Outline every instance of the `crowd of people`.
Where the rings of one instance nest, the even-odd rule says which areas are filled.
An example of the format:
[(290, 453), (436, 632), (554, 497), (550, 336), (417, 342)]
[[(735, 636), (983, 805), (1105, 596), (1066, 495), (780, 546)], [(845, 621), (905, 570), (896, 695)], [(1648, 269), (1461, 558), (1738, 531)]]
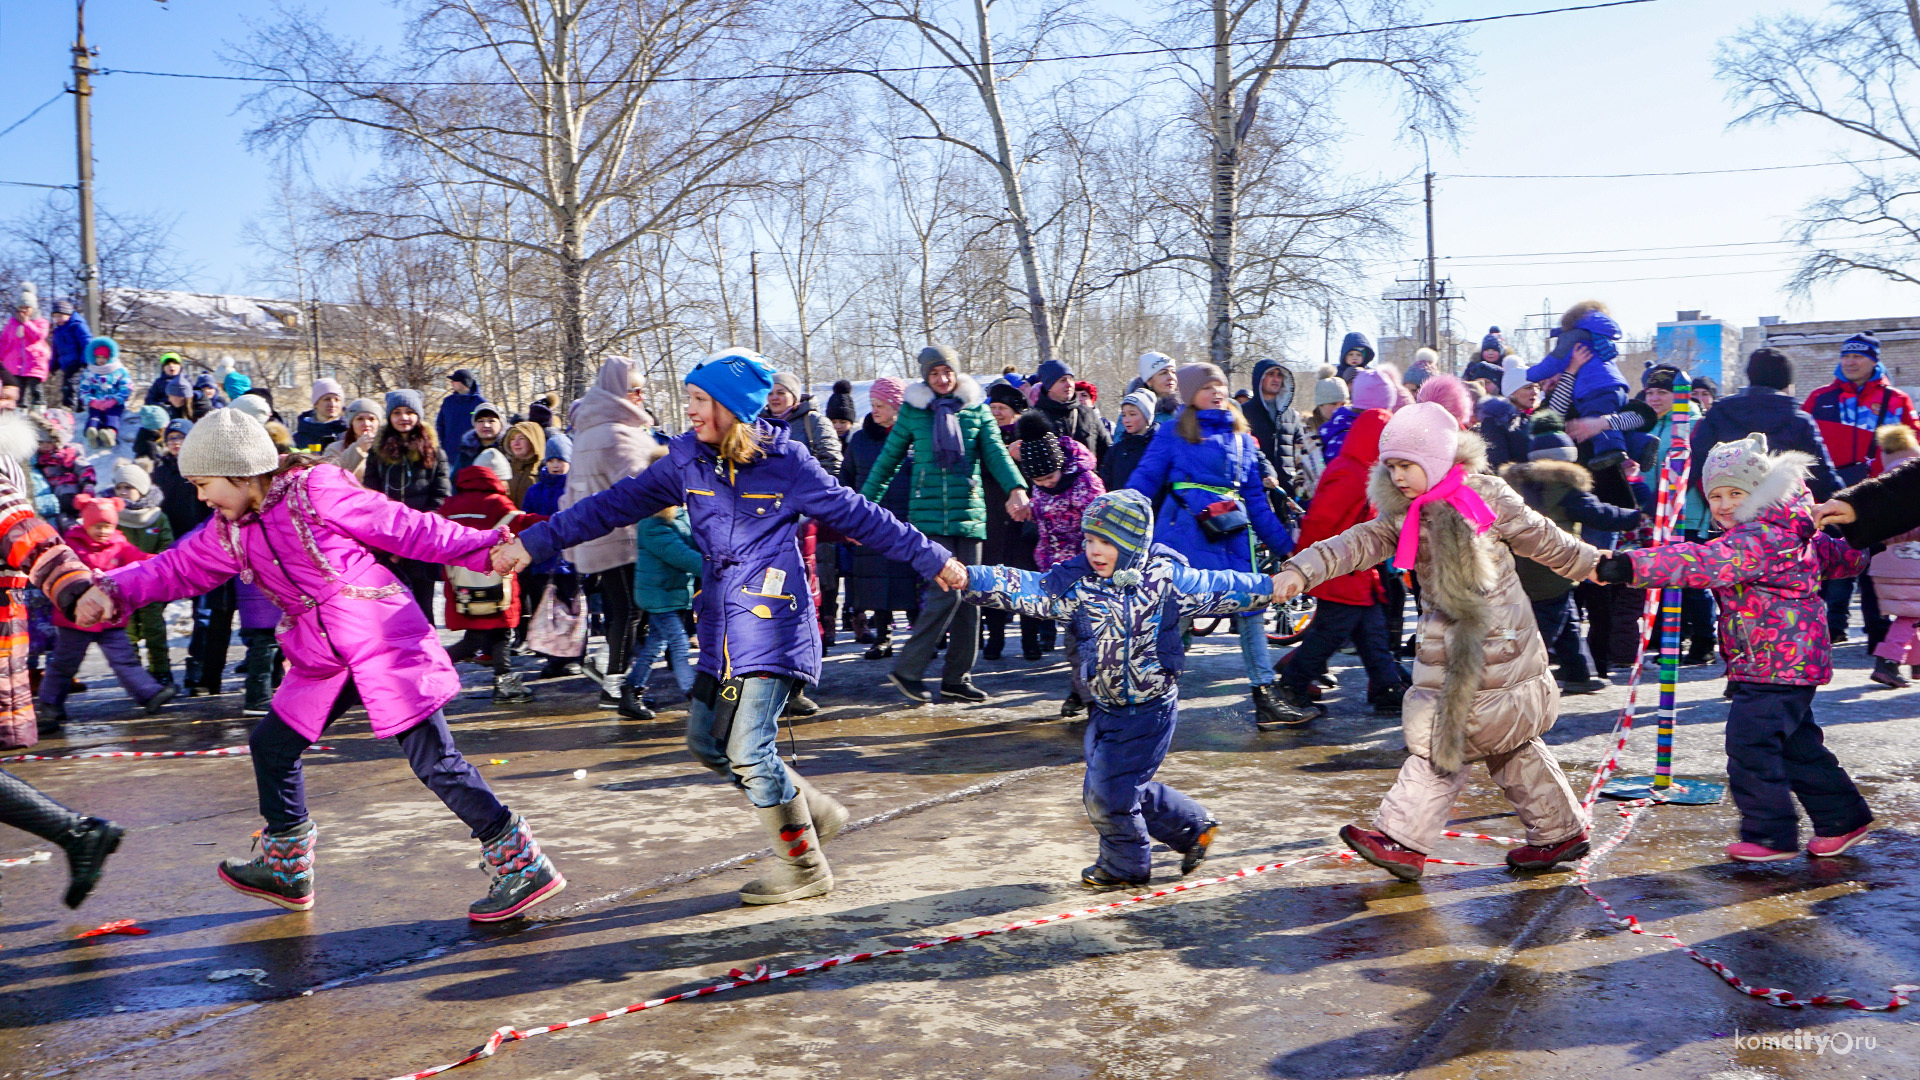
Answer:
[[(1546, 355), (1529, 364), (1493, 329), (1457, 376), (1424, 348), (1401, 373), (1357, 331), (1316, 375), (1264, 358), (1237, 394), (1221, 368), (1148, 351), (1109, 420), (1094, 387), (1059, 359), (982, 379), (952, 347), (927, 345), (909, 377), (873, 380), (863, 415), (844, 380), (819, 405), (801, 379), (745, 349), (717, 352), (685, 377), (687, 429), (673, 436), (649, 408), (640, 367), (610, 356), (578, 401), (543, 395), (517, 410), (488, 399), (471, 369), (452, 370), (431, 420), (420, 388), (351, 399), (336, 379), (316, 379), (296, 411), (235, 370), (188, 373), (171, 352), (140, 399), (112, 338), (91, 336), (63, 302), (48, 324), (27, 292), (0, 334), (0, 508), (15, 638), (0, 745), (25, 746), (58, 730), (88, 646), (98, 644), (133, 705), (153, 714), (179, 694), (222, 695), (236, 617), (246, 653), (238, 678), (265, 823), (262, 854), (219, 866), (230, 887), (290, 909), (312, 907), (315, 833), (305, 805), (300, 756), (346, 709), (364, 705), (376, 735), (396, 738), (422, 781), (468, 826), (497, 875), (471, 919), (511, 919), (565, 887), (559, 868), (457, 750), (443, 707), (459, 689), (458, 663), (490, 670), (494, 701), (526, 703), (535, 681), (592, 677), (601, 708), (649, 721), (667, 692), (685, 695), (691, 753), (746, 794), (772, 840), (778, 866), (741, 890), (746, 903), (785, 903), (833, 887), (823, 847), (847, 821), (846, 810), (779, 757), (778, 718), (813, 713), (823, 654), (849, 636), (910, 704), (990, 702), (972, 673), (1017, 643), (1026, 660), (1065, 656), (1059, 717), (1086, 720), (1087, 811), (1102, 839), (1088, 888), (1144, 884), (1153, 840), (1198, 867), (1220, 823), (1194, 799), (1152, 779), (1172, 740), (1185, 651), (1198, 630), (1231, 619), (1257, 729), (1297, 729), (1362, 698), (1336, 694), (1328, 660), (1350, 644), (1363, 662), (1365, 709), (1401, 716), (1410, 755), (1372, 826), (1341, 833), (1358, 854), (1401, 878), (1418, 877), (1475, 760), (1483, 762), (1528, 829), (1510, 865), (1544, 871), (1586, 854), (1588, 822), (1543, 737), (1566, 694), (1588, 694), (1632, 673), (1648, 589), (1680, 587), (1687, 664), (1728, 663), (1730, 778), (1743, 823), (1733, 859), (1791, 858), (1799, 852), (1795, 795), (1814, 821), (1813, 855), (1838, 854), (1867, 833), (1872, 813), (1820, 739), (1811, 709), (1858, 586), (1877, 683), (1905, 687), (1920, 654), (1920, 535), (1874, 523), (1875, 558), (1814, 528), (1815, 505), (1920, 455), (1913, 401), (1889, 384), (1871, 333), (1845, 342), (1833, 382), (1796, 401), (1789, 359), (1770, 347), (1748, 356), (1738, 395), (1692, 375), (1692, 472), (1677, 544), (1653, 546), (1654, 478), (1671, 439), (1679, 368), (1654, 364), (1632, 384), (1619, 362), (1620, 327), (1598, 301), (1566, 311)], [(64, 844), (81, 898), (120, 834), (6, 777), (1, 818)], [(176, 680), (163, 607), (192, 600), (192, 634)], [(1312, 597), (1305, 629), (1270, 625), (1269, 607)], [(1843, 494), (1820, 512), (1863, 531)]]

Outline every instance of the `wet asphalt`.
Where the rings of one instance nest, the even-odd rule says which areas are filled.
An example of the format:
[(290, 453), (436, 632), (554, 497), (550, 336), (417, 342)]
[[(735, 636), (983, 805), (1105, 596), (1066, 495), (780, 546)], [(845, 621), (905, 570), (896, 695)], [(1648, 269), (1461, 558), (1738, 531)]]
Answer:
[[(727, 981), (728, 974), (910, 944), (1106, 903), (1076, 884), (1095, 847), (1080, 801), (1080, 726), (1052, 719), (1067, 682), (1060, 656), (983, 662), (976, 677), (990, 704), (912, 709), (844, 642), (830, 654), (820, 713), (791, 727), (800, 768), (865, 820), (828, 847), (838, 886), (828, 897), (759, 909), (736, 901), (764, 844), (744, 797), (690, 760), (679, 737), (685, 709), (667, 689), (658, 721), (640, 724), (597, 710), (587, 681), (536, 682), (537, 702), (507, 709), (467, 696), (449, 708), (458, 742), (566, 872), (570, 887), (525, 924), (472, 927), (463, 909), (486, 892), (477, 844), (356, 715), (343, 719), (308, 758), (309, 800), (320, 831), (316, 909), (292, 914), (226, 890), (211, 872), (220, 857), (244, 854), (259, 823), (246, 758), (38, 763), (7, 766), (72, 806), (118, 820), (130, 831), (97, 893), (78, 913), (60, 906), (61, 860), (6, 869), (0, 894), (0, 1076), (391, 1078), (462, 1057), (503, 1024), (529, 1029)], [(1660, 940), (1615, 929), (1565, 875), (1515, 876), (1492, 845), (1452, 840), (1439, 856), (1496, 865), (1432, 867), (1420, 884), (1401, 884), (1362, 864), (1322, 859), (1078, 919), (753, 985), (508, 1045), (454, 1077), (1091, 1077), (1715, 1077), (1920, 1076), (1920, 1011), (1783, 1010), (1738, 993)], [(1596, 869), (1594, 889), (1655, 932), (1673, 932), (1759, 985), (1885, 1001), (1888, 985), (1920, 981), (1919, 691), (1873, 688), (1858, 644), (1839, 649), (1839, 677), (1815, 702), (1830, 743), (1874, 803), (1881, 831), (1847, 857), (1746, 867), (1723, 860), (1735, 823), (1731, 805), (1654, 808)], [(1298, 733), (1255, 732), (1231, 637), (1196, 646), (1175, 747), (1160, 777), (1201, 799), (1225, 825), (1202, 877), (1328, 851), (1339, 826), (1368, 817), (1403, 759), (1396, 718), (1372, 715), (1350, 655), (1325, 719)], [(34, 751), (199, 749), (245, 744), (239, 694), (185, 700), (153, 719), (133, 714), (95, 659), (65, 735)], [(1684, 671), (1677, 772), (1724, 780), (1718, 668)], [(1624, 689), (1568, 699), (1549, 739), (1580, 791), (1603, 755)], [(1456, 813), (1462, 830), (1514, 835), (1520, 826), (1481, 772)], [(1651, 715), (1628, 749), (1629, 772), (1650, 769)], [(150, 933), (75, 939), (78, 931), (126, 917)], [(0, 858), (47, 846), (12, 830), (0, 834)], [(1156, 852), (1155, 885), (1178, 881), (1178, 855)], [(1622, 824), (1603, 802), (1599, 837)]]

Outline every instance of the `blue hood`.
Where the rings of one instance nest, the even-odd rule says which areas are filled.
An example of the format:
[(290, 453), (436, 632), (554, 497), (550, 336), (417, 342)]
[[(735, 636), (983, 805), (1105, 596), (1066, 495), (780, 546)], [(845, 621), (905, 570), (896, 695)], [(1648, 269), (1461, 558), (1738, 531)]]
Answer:
[(1342, 363), (1348, 352), (1357, 349), (1363, 353), (1363, 366), (1372, 364), (1376, 354), (1374, 348), (1368, 335), (1358, 331), (1351, 331), (1344, 336), (1338, 355), (1339, 359)]

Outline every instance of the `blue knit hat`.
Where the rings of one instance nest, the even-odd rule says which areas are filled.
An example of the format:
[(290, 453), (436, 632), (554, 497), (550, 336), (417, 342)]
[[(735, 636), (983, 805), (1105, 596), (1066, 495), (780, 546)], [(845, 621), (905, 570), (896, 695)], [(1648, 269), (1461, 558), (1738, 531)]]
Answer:
[(195, 378), (193, 385), (193, 389), (198, 390), (208, 388), (216, 388), (218, 385), (211, 373), (203, 372)]
[(1144, 558), (1150, 546), (1153, 527), (1153, 508), (1146, 497), (1128, 487), (1097, 496), (1083, 513), (1082, 526), (1083, 532), (1105, 539), (1119, 549), (1120, 555), (1116, 568), (1117, 572), (1131, 570)]
[(566, 434), (559, 432), (554, 432), (547, 437), (543, 461), (557, 459), (570, 462), (573, 449), (572, 440)]
[(177, 376), (166, 383), (164, 391), (168, 396), (186, 398), (191, 396), (191, 389), (183, 378)]
[(733, 348), (711, 354), (690, 372), (684, 380), (687, 385), (700, 388), (740, 420), (753, 421), (764, 411), (767, 399), (774, 384), (775, 368), (765, 358), (752, 350)]
[(252, 386), (250, 377), (237, 371), (231, 371), (226, 374), (222, 381), (222, 388), (229, 399), (234, 398), (246, 393)]
[(1041, 364), (1036, 373), (1036, 381), (1040, 384), (1042, 393), (1046, 392), (1061, 378), (1073, 378), (1073, 371), (1062, 361), (1055, 359)]
[(184, 436), (190, 433), (194, 426), (193, 422), (184, 418), (177, 418), (166, 424), (165, 434), (172, 434), (177, 433)]
[(385, 396), (386, 411), (389, 415), (400, 406), (408, 408), (424, 419), (424, 401), (419, 391), (407, 388), (387, 392)]
[(1839, 352), (1843, 355), (1850, 353), (1863, 354), (1869, 356), (1878, 362), (1880, 358), (1880, 342), (1872, 331), (1865, 331), (1850, 337), (1841, 347)]
[(141, 429), (152, 431), (162, 431), (167, 425), (169, 416), (166, 410), (156, 405), (147, 405), (140, 408), (138, 415)]

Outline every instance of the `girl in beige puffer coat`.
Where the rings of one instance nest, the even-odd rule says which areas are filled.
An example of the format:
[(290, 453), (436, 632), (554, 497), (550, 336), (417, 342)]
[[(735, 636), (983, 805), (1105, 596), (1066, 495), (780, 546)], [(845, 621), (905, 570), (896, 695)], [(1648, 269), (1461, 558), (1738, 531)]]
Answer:
[[(1439, 405), (1423, 402), (1398, 411), (1384, 431), (1368, 492), (1378, 516), (1294, 554), (1282, 571), (1296, 592), (1387, 561), (1417, 573), (1424, 590), (1412, 684), (1403, 703), (1403, 731), (1410, 754), (1376, 816), (1377, 832), (1347, 825), (1340, 837), (1363, 857), (1405, 880), (1418, 879), (1466, 782), (1468, 762), (1482, 760), (1527, 827), (1527, 845), (1508, 854), (1510, 867), (1543, 870), (1587, 854), (1586, 816), (1542, 737), (1557, 717), (1559, 694), (1526, 596), (1515, 571), (1514, 555), (1531, 558), (1571, 580), (1589, 577), (1600, 553), (1529, 508), (1504, 481), (1486, 471), (1485, 444)], [(1417, 510), (1417, 523), (1408, 528), (1409, 509)]]

